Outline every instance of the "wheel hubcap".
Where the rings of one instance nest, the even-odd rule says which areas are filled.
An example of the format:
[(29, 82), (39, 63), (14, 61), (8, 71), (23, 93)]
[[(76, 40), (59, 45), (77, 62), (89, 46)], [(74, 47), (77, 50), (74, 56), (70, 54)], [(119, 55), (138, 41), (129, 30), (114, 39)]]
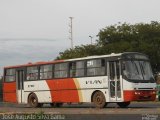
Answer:
[(32, 98), (32, 102), (31, 100), (32, 104), (34, 104), (36, 103), (36, 99), (34, 98)]
[(98, 95), (96, 101), (98, 104), (101, 104), (103, 100), (102, 99), (100, 95)]

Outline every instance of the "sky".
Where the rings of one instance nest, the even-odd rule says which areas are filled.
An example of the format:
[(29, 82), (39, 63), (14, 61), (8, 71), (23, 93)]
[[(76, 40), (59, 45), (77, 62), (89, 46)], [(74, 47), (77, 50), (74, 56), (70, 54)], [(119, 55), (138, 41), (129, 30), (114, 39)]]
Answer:
[(69, 39), (69, 27), (70, 21), (69, 17), (73, 17), (73, 42), (74, 46), (91, 43), (91, 39), (89, 36), (93, 36), (93, 42), (95, 42), (97, 38), (96, 36), (100, 30), (108, 26), (115, 24), (119, 22), (123, 23), (124, 22), (132, 24), (139, 23), (148, 23), (151, 21), (160, 21), (160, 0), (0, 0), (0, 75), (4, 74), (3, 73), (3, 67), (13, 65), (24, 64), (29, 62), (44, 61), (49, 61), (55, 59), (59, 53), (71, 47), (71, 43)]

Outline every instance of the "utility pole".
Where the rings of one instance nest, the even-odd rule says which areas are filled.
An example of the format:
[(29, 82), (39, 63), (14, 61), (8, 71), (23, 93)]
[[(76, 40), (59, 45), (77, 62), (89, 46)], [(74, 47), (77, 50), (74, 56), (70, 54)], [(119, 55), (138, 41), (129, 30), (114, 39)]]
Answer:
[(69, 17), (70, 19), (70, 25), (69, 23), (70, 31), (69, 29), (70, 37), (69, 38), (71, 42), (71, 46), (72, 50), (74, 46), (73, 45), (73, 32), (72, 21), (73, 17)]
[(92, 40), (93, 36), (89, 36), (91, 39), (91, 46), (92, 44)]

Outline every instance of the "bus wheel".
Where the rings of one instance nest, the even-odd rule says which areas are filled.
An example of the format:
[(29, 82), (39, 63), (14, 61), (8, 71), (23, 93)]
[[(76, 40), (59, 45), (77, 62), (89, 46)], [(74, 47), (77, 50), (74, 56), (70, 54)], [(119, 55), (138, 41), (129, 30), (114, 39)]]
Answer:
[(29, 96), (28, 101), (30, 106), (34, 108), (37, 107), (41, 107), (43, 104), (38, 103), (38, 99), (35, 93), (33, 93)]
[(95, 105), (97, 108), (101, 108), (105, 107), (106, 103), (106, 101), (105, 97), (103, 93), (99, 91), (95, 92), (93, 96), (93, 100), (92, 100)]
[(125, 108), (130, 105), (130, 102), (119, 102), (117, 103), (119, 107), (124, 108)]

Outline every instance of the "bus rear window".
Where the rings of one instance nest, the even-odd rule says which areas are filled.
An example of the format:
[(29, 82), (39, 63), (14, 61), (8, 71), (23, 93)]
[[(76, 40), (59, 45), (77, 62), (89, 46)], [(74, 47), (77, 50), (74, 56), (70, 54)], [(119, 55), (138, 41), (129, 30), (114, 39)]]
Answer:
[(11, 82), (15, 81), (15, 69), (6, 69), (5, 76), (5, 82)]

